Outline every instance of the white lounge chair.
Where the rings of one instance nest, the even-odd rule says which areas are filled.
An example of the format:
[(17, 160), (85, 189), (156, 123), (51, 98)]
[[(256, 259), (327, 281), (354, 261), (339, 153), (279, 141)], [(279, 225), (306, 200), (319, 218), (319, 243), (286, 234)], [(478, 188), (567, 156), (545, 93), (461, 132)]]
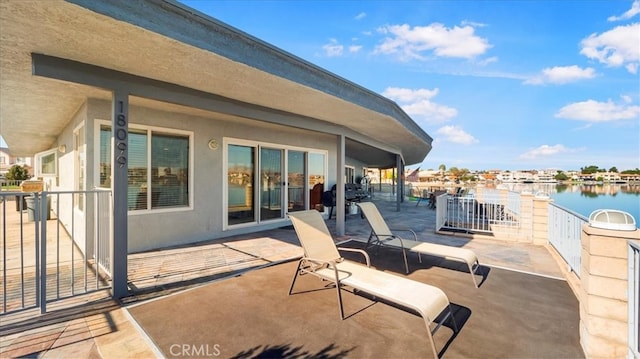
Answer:
[[(373, 296), (414, 310), (422, 316), (427, 327), (429, 342), (435, 357), (439, 357), (434, 341), (433, 335), (447, 319), (451, 319), (456, 334), (458, 330), (449, 301), (445, 293), (436, 287), (402, 277), (377, 270), (369, 266), (369, 258), (366, 252), (358, 249), (344, 248), (337, 248), (320, 212), (313, 210), (290, 213), (289, 215), (305, 253), (299, 262), (288, 295), (292, 294), (297, 277), (304, 274), (310, 274), (334, 283), (337, 291), (341, 319), (345, 320), (342, 302), (341, 289), (346, 286), (369, 294)], [(339, 254), (338, 249), (358, 252), (364, 255), (367, 265), (344, 259)], [(438, 324), (434, 320), (447, 311)], [(431, 323), (435, 323), (433, 330)]]
[[(409, 273), (409, 269), (406, 252), (409, 251), (417, 253), (421, 263), (420, 254), (430, 255), (452, 260), (461, 261), (467, 264), (475, 287), (479, 288), (475, 276), (481, 267), (478, 259), (476, 255), (472, 250), (445, 245), (422, 242), (418, 242), (416, 233), (412, 230), (408, 228), (396, 229), (390, 229), (374, 203), (370, 202), (357, 203), (371, 227), (372, 231), (367, 242), (366, 249), (371, 245), (381, 245), (393, 247), (401, 249), (403, 256), (406, 272)], [(412, 233), (413, 240), (406, 240), (395, 233), (402, 231)]]

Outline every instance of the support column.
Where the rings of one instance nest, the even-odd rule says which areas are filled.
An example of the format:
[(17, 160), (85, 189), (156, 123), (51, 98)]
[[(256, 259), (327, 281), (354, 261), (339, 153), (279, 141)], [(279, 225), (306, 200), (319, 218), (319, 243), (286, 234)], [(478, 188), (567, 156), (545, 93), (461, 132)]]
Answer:
[(336, 236), (345, 236), (345, 205), (346, 207), (345, 198), (345, 135), (338, 135), (337, 155), (336, 188), (336, 206), (335, 210), (336, 214)]
[(394, 176), (396, 183), (396, 211), (400, 212), (401, 206), (401, 201), (402, 203), (404, 189), (403, 188), (402, 178), (404, 177), (402, 172), (402, 159), (400, 155), (396, 155), (396, 175)]
[(128, 271), (127, 263), (128, 247), (128, 206), (127, 202), (128, 182), (128, 149), (129, 95), (127, 91), (121, 90), (114, 90), (113, 95), (112, 122), (113, 146), (113, 153), (111, 173), (112, 177), (113, 214), (112, 242), (111, 251), (112, 297), (118, 299), (128, 295), (127, 277)]

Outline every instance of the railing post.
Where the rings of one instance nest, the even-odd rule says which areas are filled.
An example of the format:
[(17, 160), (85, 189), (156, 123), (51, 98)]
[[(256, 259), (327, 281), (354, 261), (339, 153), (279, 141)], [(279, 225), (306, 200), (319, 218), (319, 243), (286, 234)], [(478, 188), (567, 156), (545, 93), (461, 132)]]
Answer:
[(39, 226), (40, 246), (40, 273), (39, 292), (40, 310), (41, 314), (45, 314), (47, 305), (47, 243), (46, 224), (46, 220), (43, 221), (43, 213), (42, 208), (47, 206), (41, 206), (41, 199), (37, 193), (34, 193), (34, 219), (36, 230), (36, 239), (38, 236), (38, 228)]
[(532, 242), (536, 245), (547, 245), (549, 241), (548, 225), (549, 227), (549, 206), (550, 198), (536, 195), (533, 199), (532, 232)]

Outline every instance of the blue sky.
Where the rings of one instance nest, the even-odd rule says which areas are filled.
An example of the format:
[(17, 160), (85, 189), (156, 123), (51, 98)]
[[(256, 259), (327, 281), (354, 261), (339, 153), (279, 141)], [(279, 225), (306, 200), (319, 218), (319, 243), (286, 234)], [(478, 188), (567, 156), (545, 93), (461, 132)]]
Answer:
[(394, 100), (434, 139), (433, 149), (420, 166), (424, 169), (437, 168), (440, 164), (473, 170), (494, 169), (577, 169), (591, 165), (622, 170), (640, 168), (640, 1), (277, 1), (225, 1), (183, 0), (185, 4), (353, 82)]

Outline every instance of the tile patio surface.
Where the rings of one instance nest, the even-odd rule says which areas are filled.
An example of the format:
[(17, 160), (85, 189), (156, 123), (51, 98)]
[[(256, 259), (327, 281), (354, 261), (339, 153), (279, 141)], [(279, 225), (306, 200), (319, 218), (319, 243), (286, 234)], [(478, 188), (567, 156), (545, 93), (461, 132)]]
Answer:
[[(171, 352), (159, 342), (158, 331), (164, 328), (174, 328), (173, 333), (184, 329), (175, 327), (182, 316), (172, 319), (149, 314), (159, 310), (178, 313), (173, 305), (163, 307), (163, 303), (196, 301), (196, 294), (213, 291), (228, 301), (210, 298), (206, 305), (188, 307), (188, 312), (203, 318), (214, 309), (229, 303), (246, 314), (251, 314), (257, 304), (269, 304), (258, 297), (239, 296), (242, 291), (258, 287), (280, 295), (270, 308), (289, 300), (304, 303), (304, 295), (286, 296), (287, 288), (259, 286), (261, 276), (268, 271), (285, 274), (274, 282), (281, 283), (290, 281), (295, 264), (286, 261), (299, 257), (302, 252), (292, 227), (228, 238), (192, 246), (129, 255), (129, 278), (132, 295), (119, 302), (110, 300), (104, 291), (49, 305), (50, 312), (43, 316), (28, 311), (0, 317), (0, 357), (34, 356), (50, 358), (62, 357), (113, 358), (171, 356)], [(481, 343), (498, 356), (525, 352), (507, 349), (516, 342), (508, 338), (516, 334), (507, 327), (531, 329), (536, 333), (542, 330), (502, 308), (518, 309), (530, 306), (536, 293), (545, 293), (562, 300), (564, 304), (542, 301), (540, 310), (555, 308), (569, 317), (554, 336), (570, 345), (559, 345), (555, 341), (541, 342), (535, 345), (554, 348), (565, 357), (584, 357), (576, 338), (578, 334), (578, 303), (562, 276), (562, 272), (546, 248), (519, 243), (509, 243), (488, 239), (470, 239), (435, 234), (435, 211), (409, 201), (403, 202), (401, 211), (396, 213), (396, 203), (379, 197), (374, 199), (390, 227), (411, 227), (422, 239), (471, 249), (476, 252), (482, 264), (492, 268), (485, 282), (479, 289), (474, 288), (467, 274), (428, 263), (415, 263), (409, 277), (439, 286), (462, 311), (463, 329), (444, 352), (444, 357), (477, 357), (471, 347)], [(296, 344), (286, 349), (284, 342), (241, 342), (244, 336), (231, 330), (225, 333), (224, 329), (237, 324), (217, 322), (216, 342), (227, 349), (222, 356), (252, 357), (270, 348), (279, 348), (286, 351), (271, 352), (275, 357), (283, 354), (320, 353), (330, 347), (331, 357), (367, 357), (367, 345), (406, 337), (402, 330), (366, 331), (357, 336), (357, 351), (346, 344), (336, 349), (331, 340)], [(389, 311), (389, 318), (398, 318), (408, 314), (397, 309), (377, 304), (362, 310), (346, 321), (339, 321), (334, 291), (322, 306), (327, 306), (327, 313), (314, 323), (331, 328), (337, 326), (351, 332), (351, 325), (357, 326)], [(369, 234), (368, 224), (358, 215), (347, 215), (346, 236), (335, 240), (366, 239)], [(491, 294), (507, 302), (486, 312), (474, 307), (473, 294), (484, 300)], [(487, 335), (483, 322), (500, 323), (503, 330), (480, 341), (473, 341)], [(445, 327), (436, 334), (445, 338), (445, 343), (451, 332)], [(253, 327), (264, 333), (273, 333), (273, 327)], [(558, 321), (550, 320), (543, 331), (558, 325)], [(335, 219), (326, 221), (331, 231), (335, 228)], [(299, 325), (295, 315), (285, 321)], [(413, 328), (411, 336), (424, 334), (417, 328)], [(308, 311), (308, 304), (303, 304), (308, 312), (325, 313), (319, 309)], [(471, 314), (465, 317), (463, 308), (471, 309)], [(228, 316), (219, 320), (236, 320)]]

